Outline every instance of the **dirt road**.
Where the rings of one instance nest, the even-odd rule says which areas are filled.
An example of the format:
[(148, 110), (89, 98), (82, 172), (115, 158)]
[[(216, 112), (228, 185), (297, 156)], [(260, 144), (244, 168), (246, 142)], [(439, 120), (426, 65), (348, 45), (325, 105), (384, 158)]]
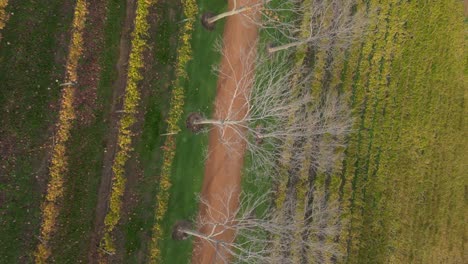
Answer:
[[(214, 119), (224, 120), (228, 114), (230, 119), (243, 116), (247, 112), (245, 95), (251, 87), (247, 86), (239, 86), (237, 81), (246, 72), (246, 68), (254, 68), (254, 61), (252, 56), (246, 57), (246, 53), (255, 48), (258, 35), (257, 26), (253, 25), (248, 18), (241, 15), (235, 15), (227, 18), (224, 30), (223, 41), (223, 56), (219, 70), (224, 73), (219, 75), (217, 86), (217, 95), (215, 101), (215, 108)], [(206, 163), (205, 174), (202, 187), (201, 195), (212, 208), (211, 217), (219, 220), (223, 219), (223, 214), (227, 215), (238, 207), (238, 199), (231, 199), (227, 207), (224, 205), (227, 191), (232, 189), (234, 197), (239, 196), (246, 144), (234, 130), (229, 128), (222, 131), (216, 128), (210, 131), (209, 138), (208, 155)], [(191, 263), (223, 263), (219, 255), (224, 253), (218, 251), (209, 243), (196, 239)], [(215, 238), (220, 240), (229, 241), (235, 239), (233, 231), (226, 231)], [(207, 206), (200, 205), (200, 217), (207, 217)], [(212, 225), (204, 225), (199, 231), (205, 234), (213, 229)], [(237, 0), (237, 7), (253, 3), (248, 0)], [(234, 6), (234, 1), (230, 0), (228, 10), (232, 10)], [(224, 144), (226, 139), (236, 144)], [(254, 76), (247, 76), (248, 79)]]

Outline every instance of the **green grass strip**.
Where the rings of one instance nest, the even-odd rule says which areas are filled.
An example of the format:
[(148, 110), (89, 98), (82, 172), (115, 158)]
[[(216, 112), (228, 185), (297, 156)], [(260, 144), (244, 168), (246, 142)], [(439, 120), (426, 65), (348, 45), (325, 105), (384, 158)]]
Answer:
[(182, 85), (183, 81), (187, 79), (186, 65), (191, 60), (192, 54), (192, 48), (190, 43), (195, 21), (198, 13), (198, 8), (195, 0), (185, 0), (183, 3), (183, 9), (186, 21), (180, 33), (180, 45), (177, 52), (176, 73), (176, 79), (174, 83), (171, 97), (169, 115), (166, 121), (168, 126), (167, 128), (168, 132), (163, 148), (164, 149), (163, 162), (159, 184), (159, 189), (156, 198), (155, 219), (155, 223), (152, 229), (152, 239), (150, 245), (150, 263), (159, 263), (161, 258), (160, 241), (163, 236), (162, 222), (167, 210), (169, 199), (169, 192), (171, 185), (170, 177), (172, 165), (174, 160), (176, 145), (175, 135), (180, 132), (179, 122), (183, 113), (184, 103), (184, 88)]

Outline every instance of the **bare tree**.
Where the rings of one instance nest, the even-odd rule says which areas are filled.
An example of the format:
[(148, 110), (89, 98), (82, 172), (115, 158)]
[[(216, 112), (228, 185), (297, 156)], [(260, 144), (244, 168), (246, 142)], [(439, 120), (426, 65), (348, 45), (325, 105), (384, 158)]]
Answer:
[(232, 0), (233, 7), (228, 11), (221, 13), (217, 15), (210, 12), (206, 12), (202, 15), (201, 20), (202, 24), (205, 28), (209, 30), (213, 30), (217, 21), (230, 16), (236, 15), (238, 14), (248, 18), (250, 20), (258, 20), (258, 12), (262, 10), (264, 4), (269, 2), (272, 0), (242, 0), (244, 1)]
[(234, 15), (242, 15), (245, 19), (246, 23), (257, 26), (265, 31), (272, 38), (275, 43), (267, 48), (268, 52), (272, 53), (283, 50), (305, 45), (319, 47), (323, 47), (333, 43), (335, 47), (345, 48), (355, 39), (359, 38), (362, 35), (365, 24), (364, 16), (361, 10), (356, 10), (356, 0), (286, 0), (280, 1), (262, 0), (246, 0), (242, 6), (234, 0), (232, 10), (216, 15), (209, 12), (205, 13), (202, 17), (202, 24), (208, 29), (212, 30), (216, 22), (223, 18)]
[(362, 10), (356, 10), (356, 0), (306, 0), (301, 4), (290, 5), (293, 9), (289, 12), (295, 14), (295, 17), (300, 18), (301, 22), (295, 19), (286, 22), (276, 19), (277, 15), (272, 18), (263, 16), (268, 28), (275, 29), (280, 32), (280, 37), (275, 38), (280, 44), (268, 47), (268, 52), (272, 53), (283, 50), (305, 45), (321, 48), (327, 48), (333, 43), (334, 48), (346, 48), (356, 39), (362, 36), (366, 24)]
[[(228, 109), (224, 113), (214, 113), (223, 119), (210, 119), (199, 113), (191, 113), (186, 120), (187, 128), (194, 132), (204, 131), (214, 128), (221, 130), (220, 142), (233, 149), (240, 143), (246, 144), (254, 169), (276, 166), (277, 160), (282, 161), (278, 150), (282, 147), (291, 147), (291, 138), (297, 141), (316, 135), (329, 134), (333, 136), (339, 136), (349, 132), (351, 121), (345, 100), (340, 96), (336, 95), (327, 97), (323, 104), (312, 103), (316, 99), (311, 97), (309, 88), (310, 80), (307, 75), (299, 80), (292, 81), (293, 74), (286, 55), (281, 55), (270, 58), (260, 55), (256, 55), (250, 50), (241, 61), (248, 61), (247, 56), (256, 56), (256, 64), (255, 77), (252, 78), (253, 70), (246, 65), (242, 74), (236, 75), (233, 69), (229, 69), (219, 72), (219, 75), (231, 80), (236, 84), (233, 98), (237, 96), (245, 98), (243, 107), (234, 106), (234, 101), (224, 102), (230, 107), (218, 107), (214, 109)], [(228, 129), (236, 133), (223, 133)]]
[[(217, 197), (217, 203), (221, 208), (213, 206), (213, 203), (203, 198), (200, 198), (202, 206), (206, 208), (196, 220), (197, 228), (193, 229), (187, 222), (179, 222), (174, 226), (173, 237), (178, 240), (185, 239), (191, 236), (210, 246), (216, 252), (212, 263), (292, 263), (292, 260), (286, 257), (293, 250), (300, 251), (304, 248), (312, 257), (324, 254), (336, 256), (340, 255), (337, 245), (330, 239), (321, 242), (313, 238), (320, 236), (331, 238), (340, 231), (336, 219), (338, 210), (335, 204), (329, 203), (323, 203), (321, 199), (317, 199), (312, 208), (312, 214), (302, 219), (294, 219), (290, 221), (283, 221), (282, 213), (269, 205), (271, 192), (258, 196), (243, 194), (240, 199), (236, 197), (235, 192), (227, 190), (225, 197)], [(239, 207), (233, 208), (231, 204), (233, 199), (238, 199)], [(276, 251), (272, 252), (274, 243), (280, 243), (274, 247)], [(297, 235), (308, 233), (308, 237)], [(295, 240), (290, 244), (285, 243)]]

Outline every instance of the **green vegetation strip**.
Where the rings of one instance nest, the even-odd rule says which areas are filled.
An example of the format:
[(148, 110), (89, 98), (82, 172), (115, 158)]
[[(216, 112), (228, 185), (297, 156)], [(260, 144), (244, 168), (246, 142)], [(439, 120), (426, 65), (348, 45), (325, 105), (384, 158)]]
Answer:
[(123, 110), (123, 114), (120, 120), (119, 132), (117, 141), (118, 149), (114, 159), (112, 168), (113, 174), (111, 191), (109, 209), (104, 221), (104, 234), (101, 242), (101, 246), (103, 250), (109, 253), (115, 253), (115, 247), (112, 232), (121, 218), (122, 197), (125, 190), (126, 179), (125, 178), (125, 165), (129, 157), (132, 150), (132, 127), (136, 122), (136, 114), (140, 99), (140, 93), (138, 89), (138, 83), (142, 78), (141, 71), (144, 66), (143, 57), (143, 53), (146, 47), (146, 38), (148, 33), (149, 25), (147, 19), (150, 7), (156, 4), (156, 0), (152, 1), (144, 0), (138, 0), (135, 21), (135, 27), (132, 35), (130, 56), (127, 77), (127, 84), (124, 101)]
[(173, 86), (169, 114), (167, 121), (167, 126), (168, 134), (163, 147), (164, 151), (163, 156), (163, 163), (160, 176), (158, 193), (156, 197), (155, 219), (155, 223), (152, 230), (152, 241), (150, 245), (150, 263), (159, 263), (161, 258), (160, 247), (160, 240), (163, 235), (163, 231), (161, 223), (165, 216), (167, 209), (169, 198), (169, 190), (171, 186), (170, 178), (176, 147), (175, 135), (180, 132), (179, 123), (183, 112), (184, 102), (184, 89), (182, 84), (187, 78), (186, 67), (192, 55), (192, 50), (190, 42), (193, 30), (193, 25), (198, 13), (198, 8), (196, 2), (192, 0), (183, 1), (183, 9), (186, 21), (180, 33), (180, 46), (177, 53), (176, 72), (176, 79)]
[[(203, 176), (207, 142), (207, 135), (201, 134), (194, 134), (187, 129), (183, 129), (176, 135), (176, 151), (170, 177), (172, 186), (169, 190), (169, 196), (168, 209), (160, 225), (163, 231), (159, 245), (162, 262), (185, 263), (190, 258), (192, 250), (192, 240), (180, 241), (175, 241), (171, 239), (172, 228), (175, 222), (182, 219), (191, 220), (196, 216), (198, 206), (197, 195), (200, 191)], [(212, 66), (217, 65), (221, 55), (212, 48), (217, 40), (222, 36), (224, 21), (219, 21), (214, 31), (207, 31), (199, 22), (195, 20), (191, 43), (193, 59), (188, 63), (186, 70), (189, 78), (180, 83), (184, 89), (185, 102), (184, 107), (184, 116), (192, 112), (204, 112), (208, 117), (211, 113), (216, 92), (217, 75), (212, 72)], [(225, 11), (226, 5), (225, 1), (209, 0), (197, 1), (201, 13), (205, 11), (220, 12)]]
[[(377, 1), (370, 3), (373, 6), (378, 4), (381, 8), (379, 12), (375, 17), (371, 17), (371, 28), (375, 33), (369, 36), (364, 45), (362, 51), (364, 60), (362, 60), (359, 68), (360, 76), (356, 83), (356, 87), (354, 91), (354, 95), (355, 109), (359, 104), (361, 108), (357, 114), (359, 118), (355, 124), (355, 138), (351, 139), (350, 148), (355, 146), (357, 148), (353, 152), (358, 154), (355, 158), (359, 155), (366, 155), (368, 143), (372, 141), (372, 134), (363, 128), (371, 128), (372, 109), (375, 98), (372, 93), (380, 87), (375, 87), (376, 81), (380, 76), (380, 66), (384, 49), (386, 42), (386, 35), (388, 24), (395, 21), (386, 22), (393, 4), (388, 2), (380, 3)], [(347, 164), (353, 166), (347, 173), (353, 172), (351, 182), (353, 190), (350, 200), (350, 211), (349, 228), (353, 228), (352, 236), (348, 237), (347, 248), (348, 252), (359, 249), (359, 234), (358, 230), (362, 230), (362, 223), (361, 210), (365, 195), (359, 187), (366, 182), (365, 176), (359, 173), (365, 168), (365, 161), (358, 159)]]

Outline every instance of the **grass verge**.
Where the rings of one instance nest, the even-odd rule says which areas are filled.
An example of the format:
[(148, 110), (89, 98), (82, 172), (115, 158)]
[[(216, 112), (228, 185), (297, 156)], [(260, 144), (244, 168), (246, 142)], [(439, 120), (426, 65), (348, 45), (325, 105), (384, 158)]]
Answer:
[(171, 97), (170, 102), (170, 107), (167, 121), (167, 136), (163, 147), (164, 153), (158, 192), (156, 197), (155, 222), (152, 231), (153, 232), (150, 247), (150, 263), (156, 263), (160, 262), (160, 250), (159, 246), (163, 231), (161, 223), (166, 213), (169, 199), (169, 190), (171, 186), (170, 178), (172, 166), (175, 154), (176, 146), (175, 137), (180, 131), (179, 123), (183, 113), (183, 109), (185, 101), (184, 89), (181, 83), (187, 79), (186, 66), (191, 59), (192, 55), (191, 40), (194, 22), (198, 13), (198, 8), (195, 0), (187, 0), (183, 2), (183, 10), (186, 21), (180, 33), (179, 46), (177, 53), (177, 58), (175, 71), (176, 75)]
[[(170, 181), (173, 187), (168, 190), (168, 198), (167, 208), (170, 208), (161, 220), (160, 225), (162, 231), (159, 246), (161, 262), (166, 263), (172, 262), (177, 263), (184, 263), (188, 261), (191, 255), (191, 241), (175, 241), (171, 240), (172, 225), (179, 219), (190, 219), (195, 216), (198, 205), (196, 195), (200, 190), (203, 177), (204, 161), (204, 153), (207, 142), (207, 135), (195, 135), (185, 129), (181, 130), (175, 137), (176, 150), (170, 173)], [(199, 22), (197, 17), (194, 22), (194, 28), (191, 40), (191, 46), (193, 50), (192, 60), (187, 64), (186, 69), (188, 78), (180, 81), (185, 97), (185, 103), (181, 115), (185, 116), (192, 112), (203, 112), (207, 114), (211, 112), (213, 102), (216, 91), (217, 76), (212, 72), (212, 66), (218, 64), (219, 56), (212, 48), (216, 39), (221, 37), (224, 23), (219, 23), (214, 31), (210, 32), (206, 31)], [(198, 1), (199, 14), (208, 11), (223, 11), (226, 3), (211, 0)], [(185, 120), (179, 120), (179, 126)]]

